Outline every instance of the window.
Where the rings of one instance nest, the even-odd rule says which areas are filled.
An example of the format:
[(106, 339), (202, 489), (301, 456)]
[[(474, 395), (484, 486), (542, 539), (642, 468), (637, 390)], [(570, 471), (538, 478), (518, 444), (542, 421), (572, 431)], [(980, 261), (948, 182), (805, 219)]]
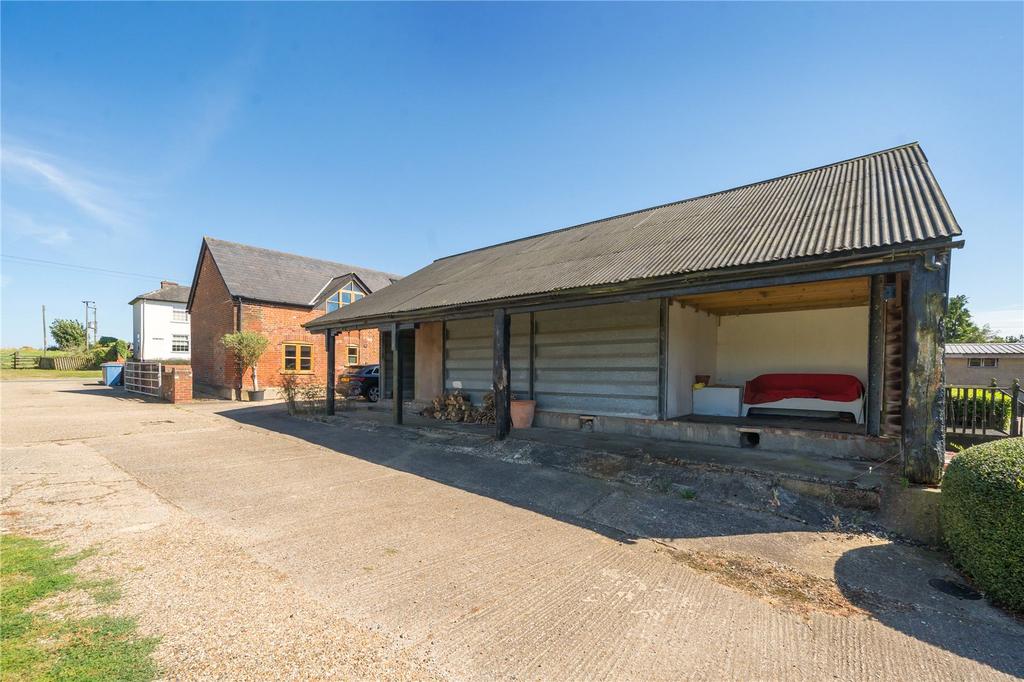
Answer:
[(347, 345), (347, 365), (356, 365), (359, 361), (358, 346), (354, 345)]
[(308, 372), (312, 371), (312, 346), (309, 344), (293, 343), (284, 343), (283, 370), (291, 372)]
[(172, 322), (189, 322), (189, 314), (186, 309), (182, 308), (172, 308)]
[(998, 358), (968, 358), (968, 367), (978, 367), (993, 368), (998, 367)]
[(180, 335), (176, 334), (172, 335), (171, 348), (171, 352), (189, 352), (189, 335)]
[(348, 282), (337, 292), (327, 299), (326, 308), (326, 312), (332, 312), (365, 296), (365, 292), (358, 287), (354, 282)]

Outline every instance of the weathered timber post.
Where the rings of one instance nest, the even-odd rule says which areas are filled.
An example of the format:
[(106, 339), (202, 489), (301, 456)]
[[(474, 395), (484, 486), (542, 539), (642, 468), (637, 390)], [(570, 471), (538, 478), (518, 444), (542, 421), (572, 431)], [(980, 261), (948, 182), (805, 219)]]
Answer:
[(1021, 435), (1019, 420), (1021, 415), (1019, 403), (1021, 394), (1021, 388), (1019, 379), (1015, 379), (1012, 386), (1011, 393), (1011, 416), (1010, 435), (1016, 437)]
[(945, 459), (945, 400), (943, 358), (944, 348), (944, 318), (946, 313), (948, 289), (948, 255), (932, 253), (914, 261), (911, 268), (905, 322), (906, 354), (906, 375), (903, 434), (905, 476), (913, 483), (928, 484), (938, 483), (942, 476)]
[(884, 295), (885, 275), (872, 275), (870, 283), (867, 396), (866, 415), (866, 428), (868, 436), (880, 436), (884, 383), (885, 327), (885, 299)]
[(393, 424), (403, 424), (403, 369), (402, 365), (403, 359), (403, 354), (400, 349), (399, 336), (399, 325), (395, 322), (391, 328), (392, 372), (392, 402)]
[(328, 329), (325, 333), (325, 341), (327, 357), (327, 376), (326, 399), (326, 407), (328, 415), (334, 415), (336, 410), (335, 397), (335, 377), (336, 371), (335, 334), (333, 330)]
[(510, 386), (510, 319), (505, 309), (496, 309), (494, 316), (493, 373), (493, 386), (496, 430), (495, 434), (497, 439), (502, 440), (509, 434), (511, 426), (510, 403), (511, 399)]

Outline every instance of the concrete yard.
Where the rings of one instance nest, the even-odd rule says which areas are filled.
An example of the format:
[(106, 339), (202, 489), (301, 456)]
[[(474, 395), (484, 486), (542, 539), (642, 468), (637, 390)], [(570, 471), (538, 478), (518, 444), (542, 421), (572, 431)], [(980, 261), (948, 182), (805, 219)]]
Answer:
[[(162, 638), (156, 656), (166, 678), (611, 679), (1010, 679), (1024, 675), (1024, 625), (980, 600), (961, 600), (928, 585), (931, 579), (961, 580), (937, 553), (864, 535), (811, 527), (772, 514), (647, 490), (516, 460), (520, 440), (497, 444), (483, 436), (431, 429), (398, 428), (350, 417), (327, 423), (289, 417), (282, 406), (205, 401), (182, 405), (153, 402), (79, 380), (0, 384), (4, 529), (58, 540), (71, 548), (100, 547), (83, 569), (120, 580), (124, 595), (117, 608), (138, 618), (142, 631)], [(765, 592), (763, 577), (797, 588)]]

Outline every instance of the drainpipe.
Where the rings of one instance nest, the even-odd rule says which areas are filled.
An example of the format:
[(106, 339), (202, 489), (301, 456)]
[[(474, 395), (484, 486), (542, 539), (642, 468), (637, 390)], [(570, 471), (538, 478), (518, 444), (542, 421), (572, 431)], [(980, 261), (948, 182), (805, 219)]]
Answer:
[[(242, 315), (242, 297), (236, 297), (234, 305), (235, 311), (234, 330), (236, 333), (242, 331), (242, 326), (243, 322)], [(238, 400), (241, 400), (242, 392), (244, 388), (244, 370), (239, 364), (238, 369), (238, 381), (237, 386), (238, 396)]]

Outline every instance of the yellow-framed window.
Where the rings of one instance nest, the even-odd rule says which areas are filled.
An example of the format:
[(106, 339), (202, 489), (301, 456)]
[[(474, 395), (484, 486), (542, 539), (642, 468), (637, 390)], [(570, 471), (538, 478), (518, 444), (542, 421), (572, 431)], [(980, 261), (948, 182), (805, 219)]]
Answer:
[(326, 311), (331, 312), (338, 309), (343, 306), (348, 305), (365, 296), (365, 292), (357, 285), (353, 282), (349, 282), (327, 299), (326, 306)]
[(355, 365), (359, 364), (359, 349), (357, 345), (347, 345), (347, 365)]
[(284, 371), (293, 372), (307, 372), (312, 371), (312, 345), (304, 343), (285, 343), (283, 346), (283, 363), (282, 367)]

